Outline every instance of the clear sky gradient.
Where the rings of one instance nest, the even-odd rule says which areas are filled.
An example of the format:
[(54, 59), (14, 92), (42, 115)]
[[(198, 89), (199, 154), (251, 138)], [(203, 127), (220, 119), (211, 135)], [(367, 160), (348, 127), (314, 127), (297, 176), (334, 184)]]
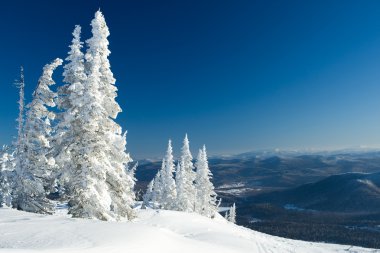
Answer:
[[(270, 148), (295, 149), (316, 148), (320, 149), (352, 147), (361, 145), (380, 146), (380, 1), (222, 1), (218, 0), (180, 1), (115, 1), (69, 0), (61, 1), (14, 1), (1, 1), (0, 6), (1, 55), (0, 60), (0, 142), (5, 144), (11, 142), (16, 133), (17, 103), (18, 95), (12, 81), (18, 77), (19, 65), (24, 65), (27, 85), (26, 94), (29, 101), (44, 64), (57, 57), (66, 58), (74, 25), (81, 24), (84, 40), (90, 36), (90, 22), (96, 10), (101, 8), (110, 29), (111, 66), (119, 89), (118, 101), (123, 109), (117, 120), (128, 133), (128, 149), (133, 157), (141, 158), (164, 155), (168, 137), (173, 140), (177, 156), (184, 134), (188, 133), (193, 151), (205, 143), (211, 154), (224, 154)], [(62, 84), (61, 72), (55, 75), (56, 83)]]

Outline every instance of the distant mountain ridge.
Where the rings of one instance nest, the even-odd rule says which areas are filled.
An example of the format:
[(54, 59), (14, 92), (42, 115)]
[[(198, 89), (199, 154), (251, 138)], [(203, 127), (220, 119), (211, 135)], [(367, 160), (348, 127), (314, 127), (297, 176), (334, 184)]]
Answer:
[(380, 172), (376, 173), (348, 173), (330, 176), (317, 182), (305, 184), (295, 188), (263, 194), (251, 199), (255, 202), (264, 202), (275, 203), (279, 205), (283, 205), (290, 204), (303, 209), (340, 212), (380, 212)]
[(380, 155), (380, 148), (353, 147), (351, 148), (326, 150), (320, 149), (267, 149), (251, 151), (241, 153), (225, 155), (211, 155), (210, 158), (219, 159), (245, 159), (253, 157), (261, 158), (263, 159), (275, 156), (282, 157), (293, 157), (305, 155), (319, 155), (323, 156), (340, 155), (356, 155), (367, 154), (371, 156), (375, 154)]

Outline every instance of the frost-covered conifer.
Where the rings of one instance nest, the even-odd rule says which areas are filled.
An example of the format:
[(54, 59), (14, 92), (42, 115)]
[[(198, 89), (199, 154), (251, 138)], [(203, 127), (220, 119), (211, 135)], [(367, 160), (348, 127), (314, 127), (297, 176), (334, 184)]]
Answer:
[(183, 144), (181, 157), (179, 169), (177, 170), (176, 177), (177, 196), (176, 209), (180, 211), (191, 212), (195, 210), (195, 197), (196, 193), (194, 185), (194, 181), (196, 176), (192, 160), (193, 159), (190, 151), (188, 138), (186, 134)]
[(149, 184), (148, 183), (147, 189), (144, 195), (143, 196), (143, 201), (142, 208), (144, 208), (148, 206), (149, 206), (149, 202), (152, 200), (153, 188), (154, 183), (154, 179), (152, 179)]
[[(83, 83), (84, 89), (83, 95), (70, 101), (71, 106), (77, 107), (77, 114), (73, 118), (72, 130), (76, 135), (67, 151), (70, 155), (74, 165), (71, 169), (70, 176), (70, 203), (69, 213), (75, 217), (94, 218), (105, 220), (118, 220), (125, 217), (131, 220), (135, 215), (132, 207), (135, 197), (133, 190), (135, 182), (132, 172), (128, 171), (128, 163), (132, 161), (126, 150), (126, 134), (122, 134), (122, 129), (114, 120), (121, 109), (115, 100), (117, 90), (108, 59), (109, 52), (108, 47), (108, 40), (109, 32), (102, 13), (98, 11), (91, 23), (93, 37), (87, 41), (88, 49), (85, 56), (86, 62), (87, 80)], [(75, 84), (72, 89), (76, 89)]]
[(22, 167), (25, 160), (25, 148), (24, 119), (25, 114), (24, 110), (25, 106), (24, 89), (25, 89), (24, 72), (22, 65), (20, 71), (20, 79), (16, 82), (16, 86), (19, 90), (19, 113), (17, 121), (18, 123), (17, 129), (18, 131), (17, 139), (15, 143), (15, 151), (11, 153), (8, 146), (4, 146), (2, 151), (0, 174), (0, 191), (2, 191), (0, 198), (0, 206), (3, 204), (10, 206), (12, 205), (12, 199), (16, 197), (17, 191), (17, 184), (18, 178), (16, 174), (16, 167)]
[(147, 192), (145, 196), (144, 200), (147, 204), (149, 200), (153, 202), (153, 208), (160, 208), (169, 210), (176, 209), (176, 188), (175, 181), (173, 175), (175, 166), (174, 163), (173, 152), (171, 142), (169, 139), (167, 151), (165, 157), (162, 161), (161, 168), (157, 173), (155, 177), (148, 186)]
[(44, 66), (43, 73), (38, 82), (38, 86), (34, 92), (32, 102), (28, 105), (28, 109), (26, 114), (25, 131), (25, 169), (31, 172), (36, 177), (42, 181), (46, 189), (50, 189), (52, 182), (51, 173), (55, 166), (55, 161), (50, 152), (52, 148), (51, 144), (52, 126), (52, 122), (55, 118), (55, 113), (50, 108), (56, 107), (55, 100), (57, 94), (50, 89), (51, 85), (55, 84), (52, 76), (55, 69), (62, 64), (62, 60), (58, 58), (51, 63)]
[(86, 60), (88, 64), (86, 65), (88, 69), (90, 69), (93, 61), (93, 57), (98, 53), (100, 58), (100, 66), (99, 70), (100, 74), (100, 78), (99, 87), (100, 91), (104, 96), (102, 104), (108, 115), (112, 118), (116, 118), (119, 112), (123, 111), (118, 104), (115, 99), (117, 96), (117, 88), (115, 85), (116, 81), (110, 68), (110, 63), (108, 59), (111, 52), (108, 48), (109, 44), (107, 37), (110, 35), (109, 30), (104, 17), (101, 11), (97, 11), (94, 18), (91, 23), (93, 36), (85, 42), (88, 44), (88, 49), (85, 55)]
[(19, 90), (19, 102), (18, 100), (19, 108), (19, 113), (17, 121), (18, 123), (17, 129), (18, 131), (17, 139), (15, 143), (15, 166), (19, 168), (24, 167), (26, 151), (25, 150), (26, 146), (25, 145), (24, 121), (25, 113), (25, 96), (24, 91), (25, 89), (24, 70), (22, 66), (20, 69), (20, 79), (16, 82), (16, 86)]
[[(86, 78), (84, 67), (84, 55), (81, 50), (83, 46), (83, 42), (81, 42), (81, 27), (77, 24), (72, 34), (73, 36), (72, 43), (70, 46), (70, 50), (66, 59), (65, 60), (69, 62), (64, 65), (64, 70), (63, 74), (64, 78), (63, 81), (67, 84), (63, 85), (64, 89), (61, 88), (61, 93), (58, 95), (61, 95), (59, 106), (63, 109), (74, 109), (72, 104), (69, 103), (72, 99), (71, 95), (73, 91), (84, 93), (83, 85)], [(69, 118), (68, 114), (65, 116)], [(77, 87), (78, 84), (81, 87)]]
[(175, 208), (176, 196), (176, 188), (175, 181), (173, 177), (174, 169), (175, 169), (171, 140), (169, 140), (166, 155), (164, 161), (163, 159), (163, 164), (161, 172), (161, 200), (160, 198), (161, 203), (160, 203), (162, 208), (170, 210)]
[(217, 194), (215, 193), (213, 184), (211, 182), (212, 174), (209, 168), (208, 163), (206, 148), (204, 145), (199, 151), (197, 159), (195, 166), (196, 166), (196, 178), (195, 182), (196, 192), (196, 211), (202, 215), (209, 217), (214, 217), (217, 210), (217, 200), (216, 198)]
[(184, 211), (186, 210), (185, 207), (187, 204), (186, 200), (184, 199), (185, 197), (185, 189), (186, 175), (185, 171), (181, 168), (181, 164), (180, 161), (178, 161), (176, 171), (176, 175), (175, 179), (176, 185), (177, 197), (175, 209), (179, 211)]
[(54, 101), (56, 94), (48, 88), (55, 83), (52, 78), (53, 71), (62, 63), (62, 59), (56, 59), (50, 64), (44, 66), (42, 75), (39, 80), (37, 87), (33, 94), (33, 101), (27, 106), (28, 110), (26, 115), (24, 143), (24, 155), (22, 163), (16, 163), (16, 171), (17, 177), (14, 197), (12, 201), (13, 207), (26, 211), (41, 213), (52, 213), (54, 205), (46, 198), (45, 189), (51, 181), (50, 174), (55, 165), (54, 158), (48, 156), (51, 149), (50, 143), (51, 131), (52, 131), (51, 122), (55, 117), (55, 114), (48, 108), (56, 106)]
[[(72, 124), (70, 127), (73, 134), (73, 138), (68, 145), (66, 151), (70, 156), (71, 162), (68, 173), (70, 193), (69, 200), (69, 212), (73, 217), (90, 218), (95, 218), (103, 220), (113, 220), (114, 216), (111, 210), (111, 199), (105, 179), (107, 171), (110, 166), (109, 162), (104, 152), (107, 145), (103, 139), (102, 123), (106, 120), (103, 118), (104, 111), (101, 105), (102, 96), (98, 89), (99, 81), (99, 66), (93, 64), (92, 72), (83, 85), (84, 89), (82, 96), (78, 96), (77, 85), (72, 86), (73, 93), (71, 102), (72, 106), (77, 107), (77, 113), (72, 115)], [(99, 57), (95, 57), (93, 61), (99, 65)]]
[(174, 160), (172, 152), (171, 140), (169, 140), (166, 155), (162, 161), (161, 168), (157, 173), (154, 179), (152, 181), (150, 186), (149, 184), (147, 192), (146, 197), (153, 202), (153, 207), (171, 210), (176, 208), (176, 188), (175, 181), (173, 177), (174, 167)]
[(233, 223), (236, 223), (236, 209), (235, 202), (230, 208), (228, 212), (228, 216), (226, 213), (226, 216), (227, 220)]
[(9, 153), (8, 147), (4, 146), (0, 153), (1, 153), (0, 158), (0, 207), (4, 206), (11, 206), (12, 196), (12, 184), (14, 177), (14, 170), (15, 164), (13, 156), (13, 154)]
[(19, 115), (17, 120), (18, 124), (17, 128), (18, 132), (16, 147), (17, 154), (19, 162), (23, 158), (24, 146), (24, 114), (25, 100), (25, 96), (24, 92), (25, 88), (24, 71), (22, 66), (21, 65), (20, 72), (20, 79), (16, 83), (17, 88), (19, 88), (19, 103), (18, 101), (19, 107)]
[(162, 181), (161, 172), (163, 168), (164, 164), (164, 160), (163, 158), (161, 170), (158, 171), (154, 179), (153, 180), (153, 185), (152, 190), (151, 199), (153, 206), (151, 207), (156, 208), (161, 208), (162, 198)]
[[(74, 144), (78, 139), (78, 128), (80, 129), (78, 118), (80, 118), (82, 102), (86, 91), (85, 82), (87, 78), (84, 67), (84, 55), (81, 50), (83, 46), (83, 42), (80, 41), (81, 28), (78, 24), (72, 33), (73, 37), (72, 42), (70, 46), (70, 50), (66, 59), (67, 63), (64, 65), (63, 80), (65, 84), (58, 88), (58, 92), (57, 105), (60, 112), (57, 113), (58, 124), (56, 126), (54, 141), (55, 145), (54, 150), (57, 164), (60, 169), (56, 177), (60, 178), (60, 185), (69, 184), (68, 174), (76, 165), (77, 160), (70, 152)], [(66, 185), (66, 194), (69, 194), (70, 187)]]

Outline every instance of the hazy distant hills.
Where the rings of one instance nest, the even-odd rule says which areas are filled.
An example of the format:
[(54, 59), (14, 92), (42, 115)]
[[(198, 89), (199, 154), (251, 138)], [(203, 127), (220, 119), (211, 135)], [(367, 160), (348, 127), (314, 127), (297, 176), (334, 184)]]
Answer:
[(216, 185), (232, 183), (230, 181), (240, 182), (250, 187), (259, 187), (263, 190), (274, 188), (288, 188), (311, 182), (315, 182), (328, 176), (350, 172), (366, 172), (368, 173), (380, 171), (380, 153), (373, 153), (369, 154), (345, 154), (323, 155), (278, 156), (268, 157), (263, 158), (259, 157), (253, 157), (226, 159), (214, 159), (210, 160), (210, 164), (214, 177)]
[[(224, 203), (242, 200), (246, 202), (266, 202), (280, 205), (293, 204), (301, 208), (336, 211), (357, 211), (362, 209), (380, 211), (380, 152), (352, 153), (303, 154), (298, 156), (292, 153), (286, 154), (282, 153), (278, 156), (274, 156), (251, 153), (228, 157), (213, 158), (209, 160), (211, 170), (213, 174), (213, 180), (217, 193), (224, 199)], [(162, 163), (158, 161), (145, 161), (139, 165), (136, 174), (138, 182), (137, 188), (144, 192), (147, 184), (154, 176)]]
[[(223, 187), (224, 193), (231, 185), (231, 189), (237, 187), (241, 190), (239, 194), (254, 194), (260, 192), (289, 188), (299, 186), (306, 183), (312, 183), (332, 175), (341, 174), (349, 172), (358, 172), (371, 173), (380, 171), (380, 152), (374, 152), (360, 153), (362, 152), (342, 153), (304, 154), (292, 153), (270, 153), (247, 153), (240, 155), (228, 157), (220, 157), (209, 159), (210, 167), (214, 177), (213, 181), (216, 187)], [(146, 185), (154, 176), (157, 171), (161, 166), (161, 162), (145, 161), (138, 166), (136, 174), (140, 188), (144, 189)]]
[(380, 173), (362, 174), (364, 173), (347, 173), (345, 174), (331, 176), (314, 183), (310, 183), (294, 188), (286, 190), (267, 193), (252, 198), (252, 202), (259, 202), (270, 203), (280, 205), (288, 205), (288, 208), (298, 208), (322, 211), (347, 212), (380, 212)]

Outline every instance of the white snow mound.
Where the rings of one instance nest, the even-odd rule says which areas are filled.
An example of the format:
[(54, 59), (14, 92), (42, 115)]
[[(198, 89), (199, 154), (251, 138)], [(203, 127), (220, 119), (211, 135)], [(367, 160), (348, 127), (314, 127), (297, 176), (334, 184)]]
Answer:
[(230, 223), (220, 216), (214, 219), (210, 219), (196, 214), (171, 211), (143, 210), (138, 210), (138, 218), (131, 222), (107, 222), (92, 220), (70, 218), (66, 215), (60, 214), (49, 216), (28, 213), (6, 208), (0, 208), (0, 252), (31, 252), (40, 251), (65, 253), (70, 252), (105, 252), (110, 253), (114, 252), (143, 253), (161, 252), (170, 253), (214, 253), (264, 253), (301, 252), (305, 253), (352, 252), (380, 252), (380, 250), (370, 249), (340, 245), (307, 242), (285, 239), (253, 231)]

